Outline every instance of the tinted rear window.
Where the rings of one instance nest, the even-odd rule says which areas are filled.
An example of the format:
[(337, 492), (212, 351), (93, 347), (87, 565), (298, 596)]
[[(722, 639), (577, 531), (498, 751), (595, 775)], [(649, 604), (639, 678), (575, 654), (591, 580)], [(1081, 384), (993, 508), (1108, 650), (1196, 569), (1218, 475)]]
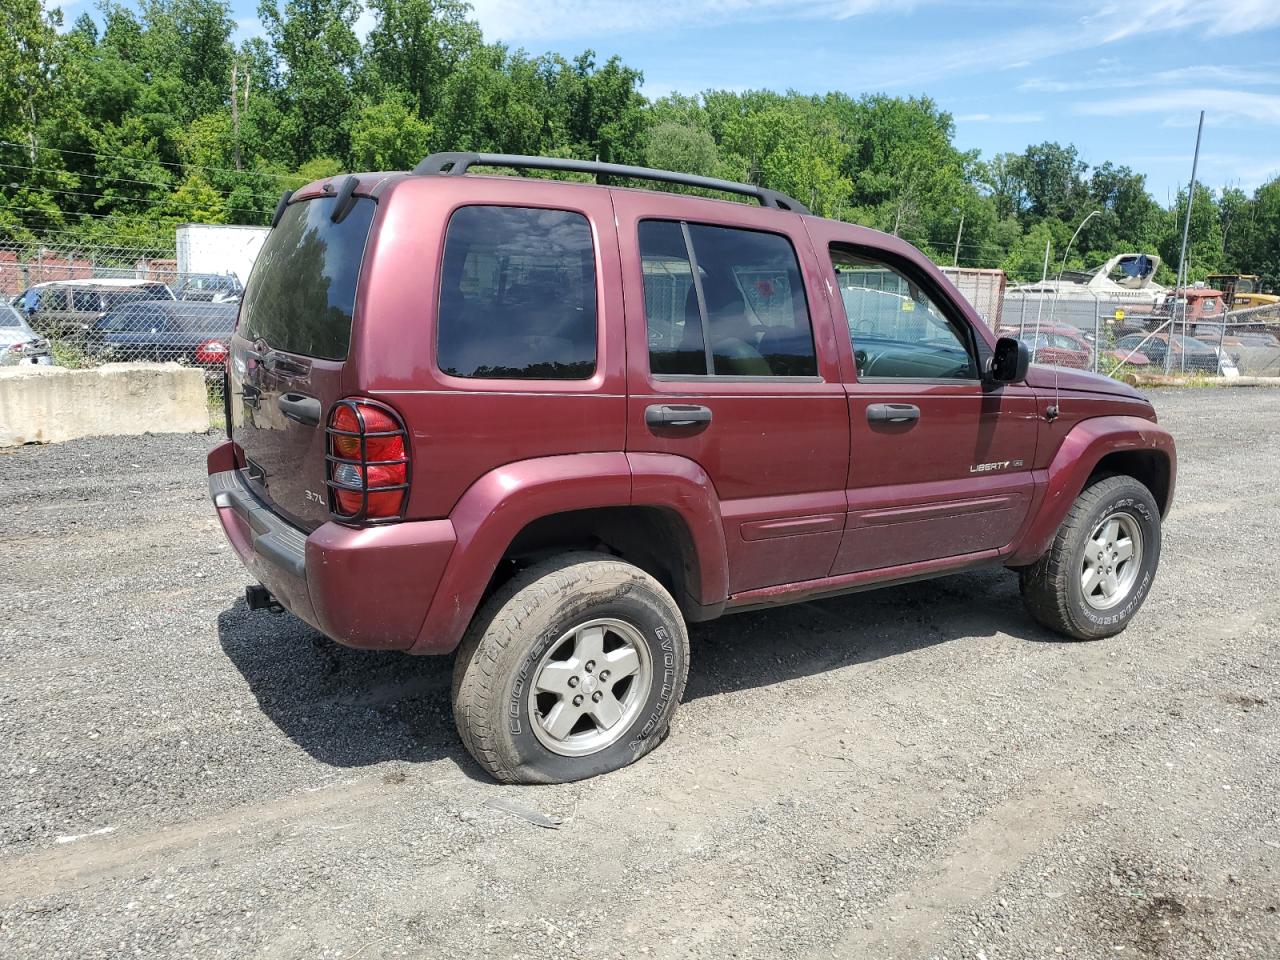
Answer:
[(265, 242), (249, 278), (240, 313), (240, 335), (251, 341), (262, 339), (273, 349), (330, 360), (345, 360), (349, 347), (357, 281), (375, 204), (370, 198), (359, 198), (347, 216), (337, 225), (329, 219), (336, 198), (326, 197), (290, 204)]
[(594, 373), (596, 354), (596, 299), (595, 264), (590, 226), (583, 215), (561, 210), (472, 205), (455, 211), (446, 233), (438, 328), (438, 361), (441, 370), (454, 376), (511, 379), (587, 379)]

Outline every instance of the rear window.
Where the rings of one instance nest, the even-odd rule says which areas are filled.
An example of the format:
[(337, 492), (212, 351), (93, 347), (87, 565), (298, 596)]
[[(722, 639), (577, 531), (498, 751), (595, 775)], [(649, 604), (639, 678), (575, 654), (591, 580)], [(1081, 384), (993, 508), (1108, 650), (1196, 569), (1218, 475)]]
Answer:
[(346, 217), (336, 225), (330, 218), (336, 198), (326, 197), (290, 204), (265, 242), (249, 278), (240, 313), (240, 335), (251, 341), (264, 340), (272, 349), (330, 360), (345, 360), (349, 348), (357, 282), (375, 204), (370, 198), (358, 198)]
[(441, 283), (438, 329), (438, 360), (441, 371), (455, 376), (481, 378), (574, 380), (591, 378), (596, 366), (596, 290), (595, 263), (590, 226), (583, 215), (560, 210), (494, 206), (468, 206), (454, 212), (447, 229)]
[(102, 329), (118, 332), (136, 332), (147, 331), (160, 327), (167, 327), (169, 324), (167, 315), (159, 308), (140, 304), (126, 305), (105, 315), (98, 325)]

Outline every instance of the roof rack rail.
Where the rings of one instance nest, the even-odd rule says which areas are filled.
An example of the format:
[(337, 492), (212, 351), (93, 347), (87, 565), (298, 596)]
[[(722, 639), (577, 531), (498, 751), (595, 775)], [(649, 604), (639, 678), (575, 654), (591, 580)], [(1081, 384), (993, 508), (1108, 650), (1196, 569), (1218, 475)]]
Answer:
[(642, 167), (573, 159), (469, 152), (442, 152), (427, 156), (413, 170), (414, 175), (464, 175), (471, 166), (496, 166), (520, 169), (538, 169), (593, 174), (598, 179), (603, 175), (665, 182), (754, 197), (764, 206), (802, 214), (810, 213), (805, 206), (789, 196), (765, 187), (708, 177)]

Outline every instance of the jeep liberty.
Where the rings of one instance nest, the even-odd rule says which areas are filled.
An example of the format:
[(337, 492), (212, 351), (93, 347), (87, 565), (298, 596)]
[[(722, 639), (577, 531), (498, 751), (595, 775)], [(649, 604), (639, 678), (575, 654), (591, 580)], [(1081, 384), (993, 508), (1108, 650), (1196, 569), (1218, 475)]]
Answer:
[[(1082, 641), (1120, 633), (1151, 589), (1175, 482), (1175, 445), (1143, 395), (1102, 375), (1029, 366), (1026, 344), (997, 337), (927, 258), (903, 240), (855, 225), (813, 217), (798, 201), (762, 187), (640, 168), (549, 158), (457, 153), (428, 156), (413, 172), (358, 174), (318, 181), (281, 198), (271, 233), (247, 283), (228, 357), (227, 437), (207, 458), (211, 494), (225, 533), (257, 582), (246, 594), (250, 608), (286, 609), (334, 640), (354, 647), (454, 655), (453, 710), (463, 744), (501, 782), (558, 782), (588, 777), (632, 763), (664, 739), (690, 669), (687, 622), (998, 564), (1017, 571), (1029, 613), (1051, 630)], [(618, 179), (667, 182), (740, 195), (759, 205), (615, 185)], [(597, 184), (474, 173), (473, 166), (588, 172)]]

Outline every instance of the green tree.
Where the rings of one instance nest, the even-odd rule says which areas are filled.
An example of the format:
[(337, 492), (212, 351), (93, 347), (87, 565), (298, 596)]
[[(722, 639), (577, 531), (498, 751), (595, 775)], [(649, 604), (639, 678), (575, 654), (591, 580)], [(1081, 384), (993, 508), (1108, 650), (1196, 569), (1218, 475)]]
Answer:
[(645, 163), (651, 167), (711, 177), (716, 173), (719, 162), (718, 150), (714, 140), (706, 129), (668, 121), (654, 126), (649, 132), (645, 150)]
[(347, 157), (349, 145), (349, 127), (355, 111), (355, 78), (360, 64), (360, 46), (352, 28), (361, 8), (358, 0), (287, 0), (281, 10), (274, 0), (262, 0), (258, 11), (281, 69), (279, 134), (295, 165), (317, 155)]
[(1055, 217), (1067, 223), (1076, 222), (1084, 212), (1081, 208), (1087, 201), (1087, 192), (1083, 177), (1089, 166), (1080, 159), (1075, 146), (1045, 142), (1030, 147), (1014, 160), (1014, 176), (1025, 194), (1027, 215), (1033, 220)]
[(410, 97), (418, 119), (429, 120), (440, 106), (448, 77), (483, 44), (479, 28), (467, 18), (469, 6), (459, 0), (369, 0), (369, 9), (376, 15), (376, 24), (367, 37), (365, 51), (365, 82), (376, 98), (384, 98), (395, 91), (402, 91)]
[(351, 147), (353, 167), (363, 170), (394, 170), (411, 169), (429, 152), (433, 131), (429, 124), (419, 120), (411, 108), (399, 100), (388, 100), (364, 107), (359, 111), (352, 126)]

